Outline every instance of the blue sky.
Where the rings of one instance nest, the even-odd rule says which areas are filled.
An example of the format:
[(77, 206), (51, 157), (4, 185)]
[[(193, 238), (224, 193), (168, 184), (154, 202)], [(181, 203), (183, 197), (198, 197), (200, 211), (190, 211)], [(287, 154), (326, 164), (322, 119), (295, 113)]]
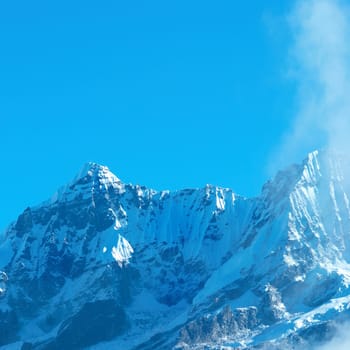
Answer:
[[(229, 187), (246, 196), (258, 195), (262, 185), (271, 174), (271, 158), (284, 135), (291, 126), (296, 107), (296, 82), (288, 77), (288, 61), (291, 36), (287, 22), (288, 13), (293, 5), (292, 1), (150, 1), (20, 1), (14, 0), (0, 3), (0, 132), (1, 166), (0, 228), (16, 218), (27, 206), (37, 204), (51, 196), (56, 189), (71, 179), (88, 160), (107, 165), (122, 181), (141, 184), (158, 189), (178, 189), (188, 187), (201, 187), (208, 183)], [(285, 165), (296, 159), (285, 159)]]

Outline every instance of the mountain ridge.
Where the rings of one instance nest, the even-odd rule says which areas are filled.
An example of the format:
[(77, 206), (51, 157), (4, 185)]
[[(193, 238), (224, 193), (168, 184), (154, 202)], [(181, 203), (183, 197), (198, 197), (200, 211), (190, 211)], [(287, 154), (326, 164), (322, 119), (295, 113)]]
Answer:
[[(334, 320), (345, 316), (350, 305), (350, 213), (347, 174), (348, 164), (332, 153), (314, 151), (301, 164), (291, 166), (264, 185), (260, 197), (246, 198), (235, 194), (232, 190), (209, 185), (203, 188), (172, 191), (155, 191), (142, 186), (125, 184), (104, 166), (93, 163), (84, 166), (75, 178), (48, 201), (26, 210), (7, 229), (5, 239), (0, 245), (0, 270), (7, 275), (0, 282), (5, 291), (0, 299), (0, 344), (18, 344), (19, 348), (28, 343), (34, 349), (78, 348), (173, 349), (248, 349), (268, 347), (280, 349), (323, 341), (332, 333)], [(90, 325), (83, 322), (87, 315), (95, 315)], [(329, 328), (322, 339), (318, 326)]]

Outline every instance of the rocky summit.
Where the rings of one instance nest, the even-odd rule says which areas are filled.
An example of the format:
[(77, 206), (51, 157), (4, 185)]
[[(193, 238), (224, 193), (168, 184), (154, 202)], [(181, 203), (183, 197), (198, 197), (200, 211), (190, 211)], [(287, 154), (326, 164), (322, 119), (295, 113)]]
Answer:
[(264, 185), (260, 196), (253, 198), (239, 196), (229, 189), (209, 185), (199, 189), (186, 189), (173, 192), (152, 190), (142, 186), (127, 184), (118, 179), (107, 167), (92, 163), (86, 164), (72, 182), (63, 187), (49, 200), (35, 207), (28, 208), (9, 226), (0, 239), (0, 349), (131, 349), (139, 350), (168, 349), (312, 349), (335, 336), (338, 327), (350, 319), (350, 163), (343, 157), (328, 151), (314, 151), (299, 165), (294, 165), (278, 173), (275, 178)]

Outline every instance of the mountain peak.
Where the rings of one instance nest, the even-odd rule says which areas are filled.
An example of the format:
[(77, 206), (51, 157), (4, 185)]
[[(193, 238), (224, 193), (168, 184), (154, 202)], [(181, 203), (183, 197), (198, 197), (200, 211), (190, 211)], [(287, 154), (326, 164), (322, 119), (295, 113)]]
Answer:
[(220, 348), (263, 349), (291, 349), (314, 341), (315, 336), (322, 340), (329, 336), (334, 321), (347, 318), (350, 301), (350, 244), (348, 234), (350, 230), (350, 188), (348, 171), (336, 154), (321, 150), (310, 153), (302, 163), (290, 166), (265, 185), (261, 196), (248, 199), (234, 195), (231, 190), (208, 185), (204, 188), (171, 192), (158, 192), (139, 186), (125, 185), (105, 166), (90, 162), (85, 164), (74, 179), (61, 189), (49, 204), (27, 209), (7, 231), (0, 244), (0, 348), (16, 347), (21, 342), (35, 348), (57, 348), (78, 347), (138, 349), (161, 348), (165, 349)]
[(91, 193), (92, 189), (99, 190), (97, 189), (102, 189), (106, 190), (111, 187), (119, 191), (123, 190), (123, 184), (121, 180), (115, 175), (110, 171), (108, 167), (94, 162), (86, 162), (83, 166), (73, 179), (67, 184), (59, 189), (53, 196), (50, 200), (50, 202), (54, 202), (64, 197), (66, 198), (73, 198), (80, 193)]
[(104, 165), (94, 162), (89, 161), (84, 164), (80, 170), (79, 174), (80, 173), (86, 173), (90, 171), (92, 172), (99, 171), (105, 168), (109, 169), (108, 168), (108, 167)]
[(108, 171), (110, 172), (109, 168), (107, 166), (94, 162), (90, 162), (90, 161), (83, 164), (83, 165), (80, 169), (75, 177), (75, 179), (78, 179), (88, 175), (92, 176), (93, 174), (97, 174), (104, 171)]
[(80, 180), (87, 179), (92, 180), (90, 179), (97, 180), (101, 183), (105, 184), (108, 183), (117, 184), (121, 184), (121, 180), (117, 176), (113, 174), (107, 166), (103, 165), (93, 162), (86, 162), (77, 174), (71, 183), (71, 186), (82, 181)]

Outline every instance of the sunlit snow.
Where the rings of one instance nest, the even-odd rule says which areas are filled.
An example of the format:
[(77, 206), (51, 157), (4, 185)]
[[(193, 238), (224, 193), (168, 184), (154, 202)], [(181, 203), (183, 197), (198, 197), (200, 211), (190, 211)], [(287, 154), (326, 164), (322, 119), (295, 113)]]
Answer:
[(113, 257), (121, 268), (123, 265), (127, 265), (134, 252), (134, 251), (131, 245), (124, 237), (119, 234), (118, 240), (117, 247), (114, 246), (112, 249), (112, 253), (111, 253)]
[(8, 280), (7, 274), (5, 272), (1, 271), (0, 272), (0, 297), (5, 294), (6, 290), (6, 283)]

